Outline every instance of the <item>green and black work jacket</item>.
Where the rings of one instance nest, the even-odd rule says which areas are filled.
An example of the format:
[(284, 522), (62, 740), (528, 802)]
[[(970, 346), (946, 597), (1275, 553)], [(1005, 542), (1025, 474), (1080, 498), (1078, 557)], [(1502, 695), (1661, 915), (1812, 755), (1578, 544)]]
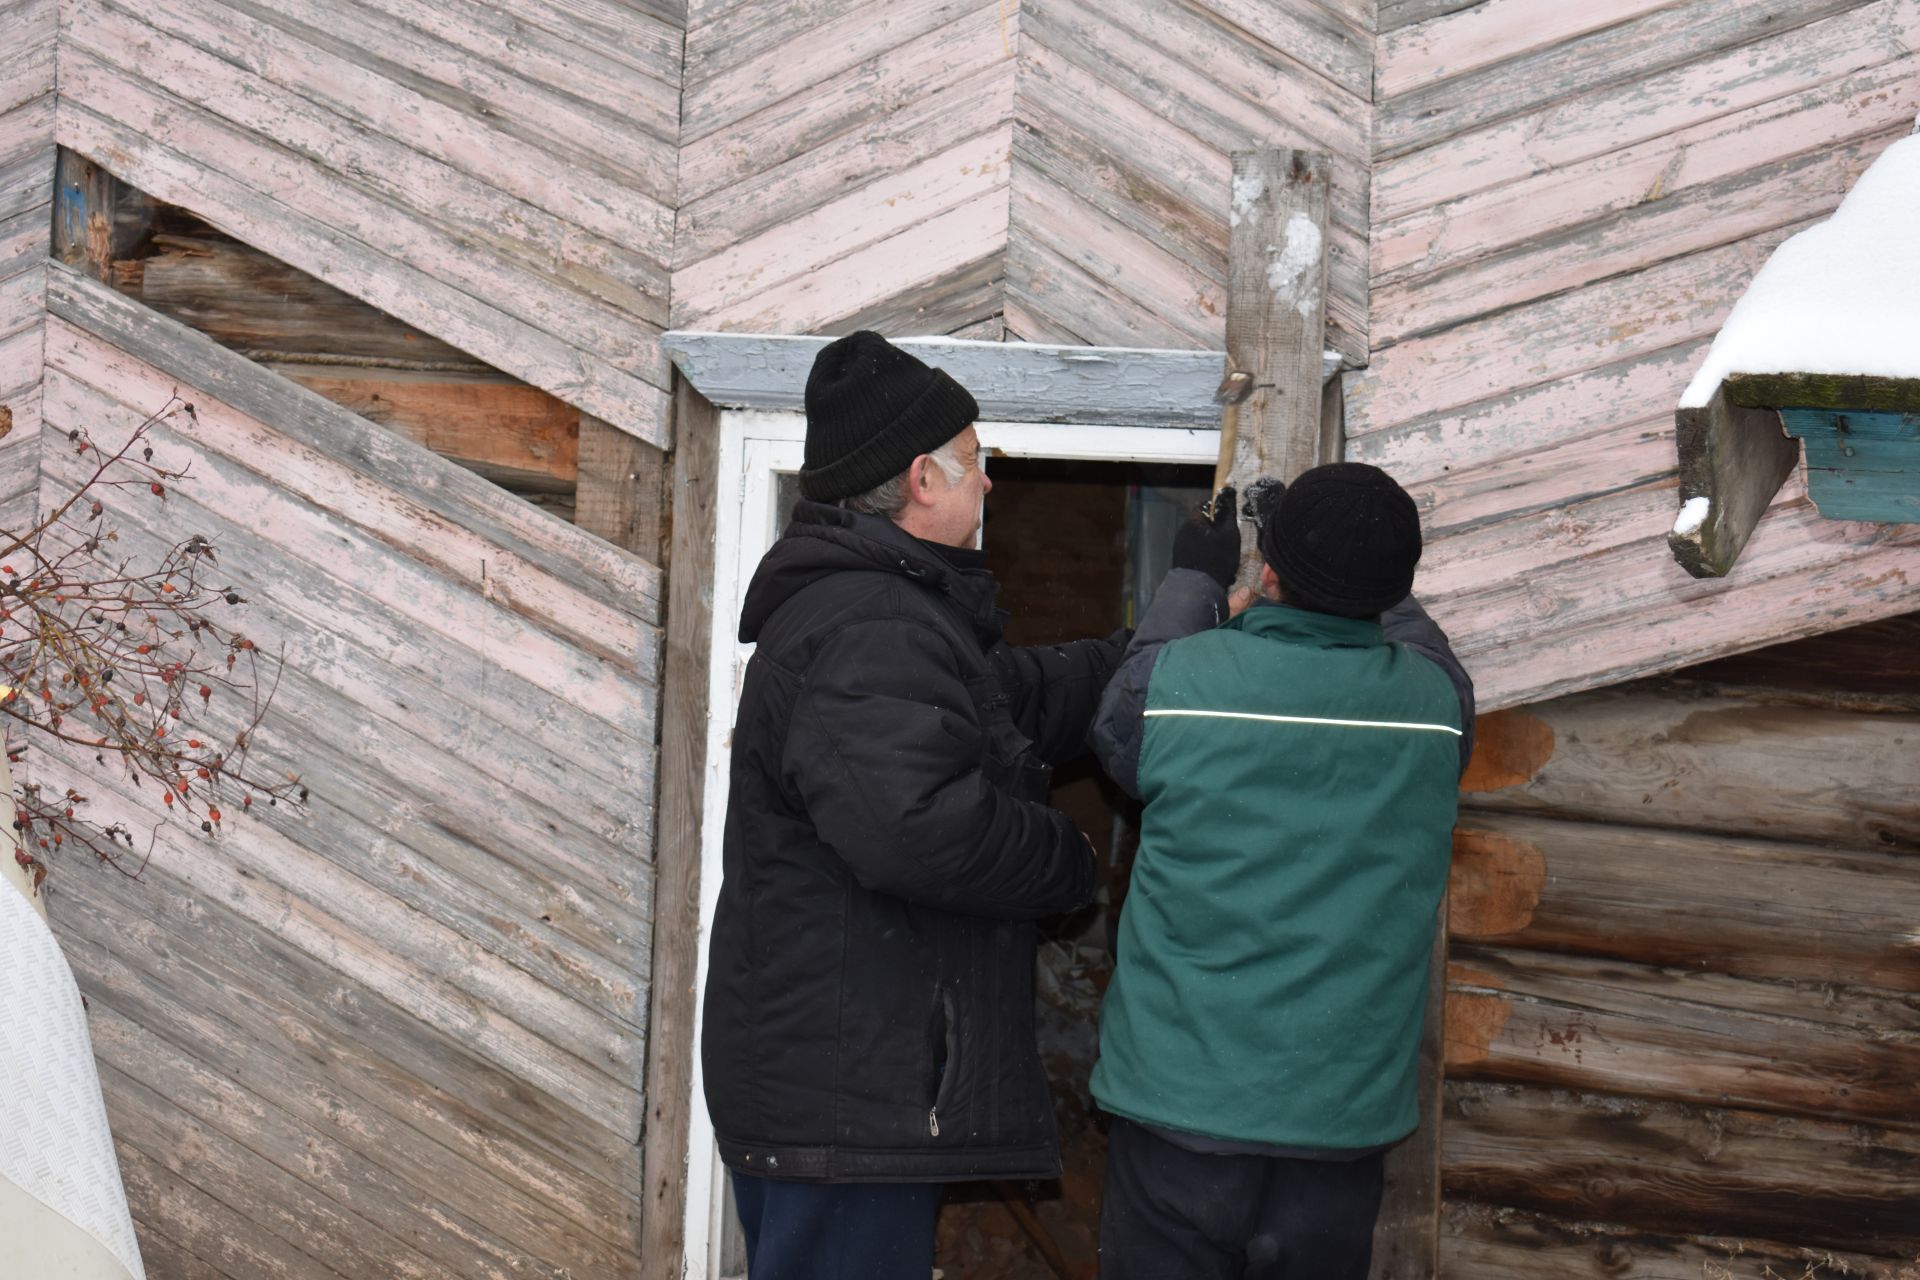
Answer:
[(1436, 911), (1446, 883), (1459, 775), (1471, 749), (1472, 687), (1439, 628), (1410, 600), (1378, 620), (1355, 620), (1264, 602), (1223, 623), (1225, 593), (1204, 573), (1176, 570), (1165, 580), (1105, 695), (1090, 736), (1110, 775), (1144, 801), (1141, 842), (1120, 924), (1116, 972), (1105, 998), (1093, 1093), (1105, 1110), (1149, 1125), (1258, 1149), (1335, 1155), (1376, 1148), (1405, 1136), (1419, 1123), (1415, 1086)]

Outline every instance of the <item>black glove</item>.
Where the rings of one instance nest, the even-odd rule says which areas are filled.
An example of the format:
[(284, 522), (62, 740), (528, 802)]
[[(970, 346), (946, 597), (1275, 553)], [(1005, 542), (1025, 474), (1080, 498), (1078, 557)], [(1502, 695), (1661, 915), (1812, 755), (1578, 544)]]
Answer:
[(1196, 569), (1207, 573), (1225, 589), (1230, 590), (1238, 574), (1241, 552), (1241, 536), (1234, 488), (1227, 486), (1212, 503), (1210, 516), (1206, 506), (1196, 510), (1175, 534), (1170, 567), (1177, 569)]

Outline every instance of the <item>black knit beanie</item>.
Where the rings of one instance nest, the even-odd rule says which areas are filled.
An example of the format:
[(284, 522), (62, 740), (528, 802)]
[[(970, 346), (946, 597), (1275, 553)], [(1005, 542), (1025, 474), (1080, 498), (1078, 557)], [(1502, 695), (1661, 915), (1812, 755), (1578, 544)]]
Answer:
[(1285, 488), (1259, 530), (1260, 553), (1279, 579), (1289, 602), (1322, 612), (1355, 618), (1376, 616), (1409, 595), (1422, 547), (1418, 510), (1411, 496), (1382, 469), (1363, 463), (1334, 463), (1311, 468)]
[(931, 367), (872, 331), (858, 331), (829, 343), (816, 357), (805, 388), (806, 434), (799, 489), (807, 500), (830, 502), (863, 493), (904, 472), (916, 456), (934, 451), (978, 419), (978, 407), (971, 394), (943, 370)]

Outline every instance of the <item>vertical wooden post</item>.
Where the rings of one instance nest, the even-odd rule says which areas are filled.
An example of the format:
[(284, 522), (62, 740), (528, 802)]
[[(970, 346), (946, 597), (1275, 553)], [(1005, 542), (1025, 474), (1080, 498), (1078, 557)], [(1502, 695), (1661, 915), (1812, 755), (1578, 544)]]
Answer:
[(151, 205), (105, 169), (83, 155), (61, 147), (57, 154), (52, 247), (53, 257), (111, 285), (114, 261), (128, 255), (147, 233), (151, 217)]
[(1387, 1153), (1382, 1207), (1376, 1223), (1370, 1280), (1432, 1280), (1436, 1276), (1440, 1201), (1440, 1124), (1444, 1093), (1444, 1014), (1448, 944), (1448, 902), (1443, 898), (1438, 913), (1431, 953), (1427, 1013), (1422, 1037), (1419, 1084), (1420, 1124), (1414, 1134)]
[(582, 413), (579, 426), (575, 521), (579, 526), (619, 546), (656, 562), (662, 558), (669, 521), (666, 514), (667, 455), (660, 449), (593, 416)]
[[(1290, 480), (1325, 459), (1322, 455), (1322, 396), (1330, 157), (1320, 153), (1274, 149), (1234, 153), (1230, 196), (1229, 287), (1226, 338), (1227, 371), (1251, 376), (1245, 399), (1238, 406), (1227, 479), (1244, 495), (1250, 482), (1265, 475)], [(1259, 560), (1248, 535), (1242, 581)]]
[(707, 732), (716, 502), (718, 493), (718, 413), (682, 379), (675, 392), (665, 665), (663, 687), (655, 865), (653, 954), (646, 1089), (647, 1120), (643, 1141), (644, 1203), (642, 1207), (643, 1275), (650, 1280), (680, 1280), (684, 1247), (688, 1121), (690, 1108), (700, 886), (700, 841)]

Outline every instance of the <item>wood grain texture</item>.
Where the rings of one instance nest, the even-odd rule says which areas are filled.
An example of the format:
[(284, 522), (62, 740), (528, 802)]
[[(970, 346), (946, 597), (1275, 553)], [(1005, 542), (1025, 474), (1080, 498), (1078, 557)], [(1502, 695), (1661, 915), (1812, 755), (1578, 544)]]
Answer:
[(672, 475), (672, 574), (666, 626), (667, 652), (663, 690), (662, 741), (655, 868), (651, 1011), (646, 1083), (648, 1110), (643, 1136), (642, 1246), (648, 1280), (677, 1280), (685, 1233), (688, 1126), (693, 1105), (691, 1078), (700, 917), (701, 832), (708, 720), (708, 693), (713, 604), (708, 589), (713, 566), (716, 508), (724, 484), (717, 472), (719, 414), (684, 380), (676, 391), (676, 441)]
[[(574, 96), (578, 78), (550, 85), (564, 59), (545, 27), (529, 40), (543, 51), (503, 65), (482, 55), (504, 53), (500, 30), (441, 20), (402, 0), (358, 7), (350, 23), (315, 5), (254, 6), (245, 0), (193, 0), (137, 11), (102, 0), (83, 0), (67, 18), (70, 70), (62, 100), (69, 141), (155, 194), (172, 199), (281, 258), (644, 438), (664, 441), (665, 369), (652, 340), (665, 316), (675, 165), (672, 142), (617, 122), (597, 100)], [(662, 85), (655, 133), (670, 133)], [(582, 49), (588, 78), (600, 55)], [(635, 102), (621, 117), (650, 118)]]
[[(1739, 408), (1728, 403), (1723, 389), (1717, 388), (1706, 407), (1677, 409), (1675, 432), (1680, 474), (1680, 508), (1667, 540), (1675, 559), (1692, 577), (1726, 577), (1800, 455), (1800, 446), (1781, 430), (1777, 411)], [(1689, 504), (1704, 504), (1704, 510), (1692, 511)]]
[[(162, 1246), (227, 1276), (635, 1275), (652, 907), (651, 845), (662, 578), (657, 566), (544, 516), (469, 473), (59, 265), (48, 268), (51, 423), (114, 435), (178, 392), (197, 403), (193, 422), (159, 430), (155, 449), (194, 458), (166, 504), (113, 501), (125, 552), (146, 555), (177, 540), (181, 521), (215, 540), (250, 610), (249, 635), (283, 649), (289, 667), (261, 747), (304, 769), (311, 805), (241, 820), (214, 842), (163, 830), (142, 883), (105, 875), (62, 923), (83, 980), (126, 1025), (101, 1045), (137, 1219)], [(132, 789), (97, 777), (87, 787), (104, 820), (147, 821)], [(49, 778), (84, 777), (79, 762), (54, 751), (39, 759)], [(77, 479), (64, 453), (42, 461), (42, 485)], [(199, 1100), (191, 1111), (145, 1067)]]
[(1713, 1234), (1790, 1240), (1796, 1244), (1891, 1257), (1920, 1256), (1920, 1138), (1911, 1131), (1848, 1125), (1726, 1109), (1503, 1085), (1456, 1083), (1448, 1087), (1444, 1159), (1447, 1188), (1454, 1197), (1570, 1218), (1629, 1223), (1646, 1230), (1684, 1234), (1711, 1223)]

